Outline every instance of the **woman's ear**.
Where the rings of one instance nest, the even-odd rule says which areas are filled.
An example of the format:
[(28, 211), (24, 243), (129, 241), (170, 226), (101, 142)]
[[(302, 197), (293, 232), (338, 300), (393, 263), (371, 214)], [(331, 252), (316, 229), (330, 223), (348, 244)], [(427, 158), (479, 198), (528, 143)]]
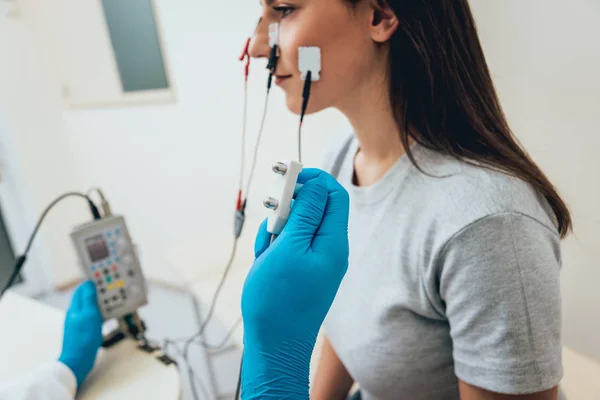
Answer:
[(371, 37), (374, 41), (381, 43), (388, 41), (398, 28), (399, 22), (395, 12), (388, 6), (387, 2), (378, 0), (374, 2), (372, 10)]

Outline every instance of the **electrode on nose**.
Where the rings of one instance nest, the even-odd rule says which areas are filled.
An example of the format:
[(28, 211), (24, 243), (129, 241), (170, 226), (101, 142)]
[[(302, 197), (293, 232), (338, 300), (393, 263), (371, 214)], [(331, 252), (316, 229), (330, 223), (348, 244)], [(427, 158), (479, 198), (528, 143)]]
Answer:
[(269, 25), (269, 34), (268, 32), (269, 38), (269, 47), (274, 47), (274, 46), (279, 44), (279, 23), (273, 23)]
[(272, 166), (272, 168), (273, 172), (274, 172), (281, 175), (285, 175), (288, 169), (287, 167), (288, 166), (283, 163), (279, 162), (275, 162)]
[(277, 209), (279, 205), (279, 201), (273, 198), (269, 197), (263, 201), (263, 205), (268, 209), (275, 210)]

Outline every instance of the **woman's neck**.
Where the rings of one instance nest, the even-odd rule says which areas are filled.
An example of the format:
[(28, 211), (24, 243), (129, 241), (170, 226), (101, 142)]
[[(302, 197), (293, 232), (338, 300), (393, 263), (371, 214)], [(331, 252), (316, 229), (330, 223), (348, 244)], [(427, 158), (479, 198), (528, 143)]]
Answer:
[(383, 83), (375, 81), (366, 83), (344, 99), (344, 103), (337, 107), (349, 120), (360, 145), (360, 148), (355, 160), (355, 171), (357, 183), (362, 186), (366, 186), (376, 182), (390, 169), (405, 152), (400, 137), (399, 131), (389, 99), (387, 86)]

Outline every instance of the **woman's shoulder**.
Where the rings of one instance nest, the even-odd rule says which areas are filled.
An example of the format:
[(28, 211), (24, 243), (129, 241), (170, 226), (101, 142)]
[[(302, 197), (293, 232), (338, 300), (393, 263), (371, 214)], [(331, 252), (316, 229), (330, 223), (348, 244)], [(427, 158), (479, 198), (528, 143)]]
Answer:
[(419, 150), (415, 156), (417, 163), (422, 170), (417, 173), (422, 188), (420, 192), (422, 196), (427, 196), (428, 211), (434, 215), (437, 222), (443, 222), (454, 230), (459, 230), (466, 226), (484, 218), (504, 214), (517, 214), (535, 221), (554, 231), (557, 231), (554, 213), (545, 198), (530, 184), (521, 179), (503, 172), (461, 161), (426, 150)]

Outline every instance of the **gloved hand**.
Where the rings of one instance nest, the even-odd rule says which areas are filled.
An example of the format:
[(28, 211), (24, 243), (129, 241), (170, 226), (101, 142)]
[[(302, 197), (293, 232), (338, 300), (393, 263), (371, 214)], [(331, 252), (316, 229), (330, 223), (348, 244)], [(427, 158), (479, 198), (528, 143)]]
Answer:
[(97, 297), (95, 285), (90, 280), (81, 285), (76, 291), (74, 295), (69, 309), (67, 312), (64, 327), (64, 332), (62, 352), (58, 360), (67, 366), (74, 373), (79, 388), (91, 371), (94, 365), (98, 351), (102, 343), (102, 330), (103, 320), (97, 304)]
[(348, 266), (348, 233), (349, 199), (347, 192), (333, 177), (323, 171), (312, 169), (304, 169), (297, 182), (303, 184), (297, 195), (288, 221), (280, 236), (271, 244), (265, 221), (260, 228), (255, 245), (256, 259), (246, 279), (242, 295), (242, 312), (244, 324), (244, 351), (242, 371), (242, 399), (285, 398), (308, 399), (310, 360), (319, 330), (334, 299)]

